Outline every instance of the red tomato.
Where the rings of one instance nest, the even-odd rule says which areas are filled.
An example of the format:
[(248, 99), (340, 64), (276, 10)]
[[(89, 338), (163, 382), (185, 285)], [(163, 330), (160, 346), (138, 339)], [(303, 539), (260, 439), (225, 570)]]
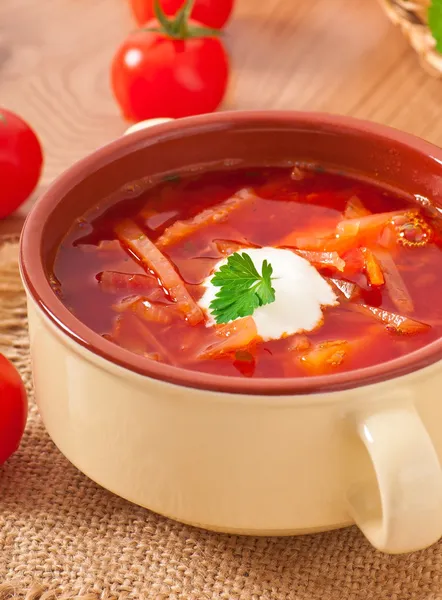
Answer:
[[(129, 120), (138, 121), (158, 117), (177, 118), (214, 111), (220, 104), (224, 96), (228, 79), (228, 58), (222, 43), (218, 37), (188, 37), (184, 39), (176, 39), (161, 33), (140, 30), (129, 35), (125, 42), (121, 45), (113, 59), (111, 77), (113, 90), (124, 116)], [(160, 27), (156, 21), (152, 21), (145, 27)], [(189, 28), (201, 26), (197, 23), (189, 23)]]
[(19, 374), (15, 368), (6, 357), (0, 354), (0, 465), (4, 463), (18, 448), (25, 428), (27, 416), (27, 398), (24, 386)]
[[(191, 14), (192, 19), (201, 23), (208, 27), (220, 29), (225, 25), (233, 9), (234, 0), (196, 0), (194, 7)], [(155, 17), (153, 6), (153, 0), (130, 0), (133, 13), (139, 25), (142, 25)], [(183, 4), (183, 0), (161, 0), (161, 6), (164, 12), (168, 16), (174, 16)]]
[(36, 135), (29, 125), (18, 116), (7, 110), (0, 107), (0, 179), (1, 185), (0, 208), (0, 218), (4, 218), (15, 211), (31, 194), (34, 190), (40, 177), (43, 160), (41, 145)]

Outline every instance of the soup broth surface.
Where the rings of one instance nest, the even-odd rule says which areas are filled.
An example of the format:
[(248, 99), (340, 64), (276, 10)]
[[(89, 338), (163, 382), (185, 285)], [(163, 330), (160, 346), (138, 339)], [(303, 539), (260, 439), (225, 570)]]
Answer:
[[(194, 370), (237, 377), (298, 377), (340, 372), (385, 362), (411, 352), (439, 338), (442, 331), (442, 308), (439, 298), (442, 261), (437, 210), (425, 208), (406, 197), (348, 176), (297, 167), (223, 170), (170, 178), (132, 198), (122, 191), (119, 199), (110, 205), (104, 201), (75, 222), (58, 249), (53, 266), (52, 286), (62, 301), (77, 318), (111, 342), (150, 359)], [(335, 305), (318, 305), (322, 316), (312, 329), (279, 335), (278, 339), (262, 339), (251, 312), (227, 323), (218, 322), (202, 300), (221, 265), (259, 248), (287, 250), (308, 262), (326, 283), (336, 299)], [(233, 304), (250, 292), (232, 287)], [(283, 303), (279, 283), (273, 282), (277, 302)], [(298, 299), (303, 292), (304, 280), (299, 278)], [(272, 302), (259, 308), (263, 312), (270, 309)], [(290, 294), (283, 310), (290, 310)], [(255, 267), (261, 277), (262, 261)]]

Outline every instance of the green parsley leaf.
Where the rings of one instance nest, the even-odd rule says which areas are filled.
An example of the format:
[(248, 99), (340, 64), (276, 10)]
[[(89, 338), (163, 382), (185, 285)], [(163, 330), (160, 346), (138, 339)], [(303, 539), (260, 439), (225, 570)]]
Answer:
[(436, 48), (438, 52), (442, 53), (442, 0), (431, 0), (431, 3), (428, 9), (428, 21), (429, 27), (434, 38), (436, 42)]
[(244, 252), (232, 254), (211, 280), (212, 284), (220, 288), (210, 306), (210, 310), (217, 324), (226, 323), (237, 318), (249, 316), (260, 306), (275, 302), (275, 291), (271, 285), (273, 269), (266, 259), (262, 264), (262, 274), (260, 275), (249, 255)]

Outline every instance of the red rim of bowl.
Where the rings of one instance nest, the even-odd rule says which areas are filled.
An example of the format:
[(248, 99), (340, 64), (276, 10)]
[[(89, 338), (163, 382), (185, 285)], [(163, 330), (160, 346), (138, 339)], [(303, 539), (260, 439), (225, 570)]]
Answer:
[(421, 139), (385, 126), (347, 117), (316, 113), (261, 111), (237, 111), (198, 116), (162, 124), (123, 137), (103, 147), (77, 163), (60, 176), (39, 199), (26, 221), (22, 234), (20, 250), (20, 263), (23, 280), (30, 295), (42, 311), (58, 329), (81, 346), (112, 363), (144, 376), (187, 387), (228, 393), (250, 395), (298, 395), (329, 392), (354, 388), (383, 381), (408, 374), (438, 361), (442, 355), (442, 337), (435, 341), (413, 352), (382, 364), (331, 375), (293, 378), (246, 378), (215, 375), (163, 364), (143, 358), (123, 349), (100, 336), (77, 319), (62, 303), (52, 289), (47, 278), (41, 254), (41, 245), (45, 222), (53, 209), (77, 183), (101, 167), (150, 143), (184, 132), (190, 133), (201, 127), (208, 128), (230, 127), (253, 121), (258, 125), (270, 121), (291, 125), (305, 125), (345, 132), (357, 132), (392, 141), (411, 148), (437, 161), (442, 165), (442, 150)]

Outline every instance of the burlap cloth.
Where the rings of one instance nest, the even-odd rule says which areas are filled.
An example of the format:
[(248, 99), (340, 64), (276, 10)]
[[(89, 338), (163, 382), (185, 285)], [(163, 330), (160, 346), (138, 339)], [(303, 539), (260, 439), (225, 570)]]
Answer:
[(16, 240), (11, 239), (0, 248), (0, 348), (20, 369), (30, 395), (31, 405), (27, 429), (20, 449), (0, 470), (0, 599), (52, 600), (57, 597), (73, 599), (100, 599), (215, 600), (442, 600), (442, 544), (411, 556), (391, 557), (376, 553), (355, 528), (324, 534), (294, 538), (252, 538), (213, 534), (176, 523), (133, 505), (102, 489), (74, 468), (57, 450), (46, 433), (33, 401), (27, 337), (25, 300), (18, 277)]

